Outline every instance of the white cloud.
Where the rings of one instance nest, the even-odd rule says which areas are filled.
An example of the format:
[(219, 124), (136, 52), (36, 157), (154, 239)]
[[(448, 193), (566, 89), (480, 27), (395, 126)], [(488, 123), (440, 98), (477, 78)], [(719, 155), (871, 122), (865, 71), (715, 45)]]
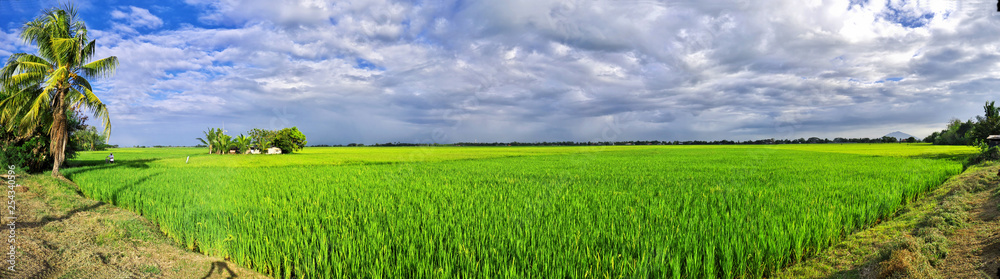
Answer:
[(129, 6), (121, 10), (116, 9), (111, 12), (112, 19), (120, 20), (124, 20), (125, 24), (117, 23), (122, 30), (134, 33), (136, 28), (140, 28), (157, 29), (163, 25), (163, 20), (149, 12), (149, 10), (133, 6)]

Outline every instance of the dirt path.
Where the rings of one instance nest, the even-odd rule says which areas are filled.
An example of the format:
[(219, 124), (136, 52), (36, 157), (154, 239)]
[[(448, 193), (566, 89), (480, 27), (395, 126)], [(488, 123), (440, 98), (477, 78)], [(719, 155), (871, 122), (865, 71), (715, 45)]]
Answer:
[[(156, 226), (135, 213), (103, 203), (81, 197), (76, 191), (76, 185), (41, 176), (19, 177), (19, 183), (24, 186), (17, 189), (15, 197), (16, 209), (15, 237), (17, 245), (15, 268), (13, 272), (7, 269), (11, 264), (0, 261), (0, 278), (269, 278), (219, 258), (211, 257), (185, 250), (160, 233)], [(8, 226), (4, 225), (4, 239), (9, 233)], [(3, 217), (8, 217), (9, 213), (3, 210)], [(3, 202), (8, 202), (5, 195)]]
[(998, 207), (1000, 203), (1000, 197), (994, 189), (978, 193), (969, 200), (969, 221), (966, 227), (955, 230), (953, 234), (949, 235), (949, 240), (953, 243), (949, 245), (950, 251), (940, 266), (941, 274), (950, 278), (999, 278), (1000, 268), (1000, 217), (1000, 211)]

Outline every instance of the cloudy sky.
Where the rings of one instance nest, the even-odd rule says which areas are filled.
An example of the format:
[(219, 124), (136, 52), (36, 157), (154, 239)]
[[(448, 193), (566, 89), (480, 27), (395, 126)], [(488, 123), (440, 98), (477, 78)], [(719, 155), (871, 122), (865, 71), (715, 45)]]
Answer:
[[(381, 143), (385, 142), (687, 140), (823, 137), (877, 137), (898, 130), (921, 137), (942, 128), (950, 118), (968, 119), (981, 113), (984, 101), (1000, 99), (1000, 17), (994, 2), (966, 0), (904, 1), (721, 1), (574, 1), (526, 0), (478, 1), (451, 0), (421, 1), (278, 1), (272, 0), (100, 1), (74, 1), (98, 45), (97, 57), (118, 56), (121, 64), (115, 76), (95, 82), (97, 94), (108, 106), (112, 120), (112, 144), (126, 145), (192, 145), (206, 128), (224, 126), (233, 135), (255, 127), (273, 129), (296, 126), (306, 134), (311, 144)], [(35, 51), (17, 38), (21, 26), (57, 1), (0, 0), (0, 60), (14, 53)]]

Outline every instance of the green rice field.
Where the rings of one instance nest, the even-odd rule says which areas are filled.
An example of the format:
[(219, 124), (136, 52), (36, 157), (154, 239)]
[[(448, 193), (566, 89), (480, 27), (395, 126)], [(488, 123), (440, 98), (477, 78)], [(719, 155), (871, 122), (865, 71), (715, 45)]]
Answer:
[[(830, 246), (847, 235), (878, 222), (962, 170), (964, 157), (977, 151), (972, 147), (893, 144), (821, 144), (815, 145), (724, 146), (472, 147), (378, 147), (305, 148), (301, 153), (282, 155), (209, 155), (207, 148), (133, 148), (81, 153), (62, 173), (77, 183), (86, 196), (138, 212), (156, 224), (169, 237), (200, 253), (216, 256), (279, 278), (761, 278)], [(109, 151), (115, 153), (116, 164), (103, 163)]]

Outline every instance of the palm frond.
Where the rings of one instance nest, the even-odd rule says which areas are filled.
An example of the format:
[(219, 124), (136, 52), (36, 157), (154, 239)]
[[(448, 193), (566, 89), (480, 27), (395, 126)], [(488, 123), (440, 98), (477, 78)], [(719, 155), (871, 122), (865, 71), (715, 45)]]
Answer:
[[(104, 127), (103, 136), (106, 138), (110, 138), (110, 133), (111, 125), (109, 115), (105, 105), (90, 89), (90, 85), (81, 77), (77, 77), (78, 80), (82, 80), (86, 85), (86, 87), (81, 86), (70, 89), (71, 94), (79, 97), (75, 98), (75, 102), (70, 103), (72, 106), (83, 107), (92, 111), (94, 117), (99, 118), (102, 122)], [(78, 84), (81, 81), (77, 81)]]
[(82, 66), (83, 72), (85, 75), (93, 77), (107, 77), (116, 70), (118, 64), (118, 60), (116, 56), (112, 56), (98, 60), (92, 62)]
[[(79, 60), (78, 64), (83, 64), (91, 58), (95, 52), (96, 46), (96, 40), (92, 40), (83, 47), (79, 56)], [(78, 35), (78, 39), (80, 38)]]

